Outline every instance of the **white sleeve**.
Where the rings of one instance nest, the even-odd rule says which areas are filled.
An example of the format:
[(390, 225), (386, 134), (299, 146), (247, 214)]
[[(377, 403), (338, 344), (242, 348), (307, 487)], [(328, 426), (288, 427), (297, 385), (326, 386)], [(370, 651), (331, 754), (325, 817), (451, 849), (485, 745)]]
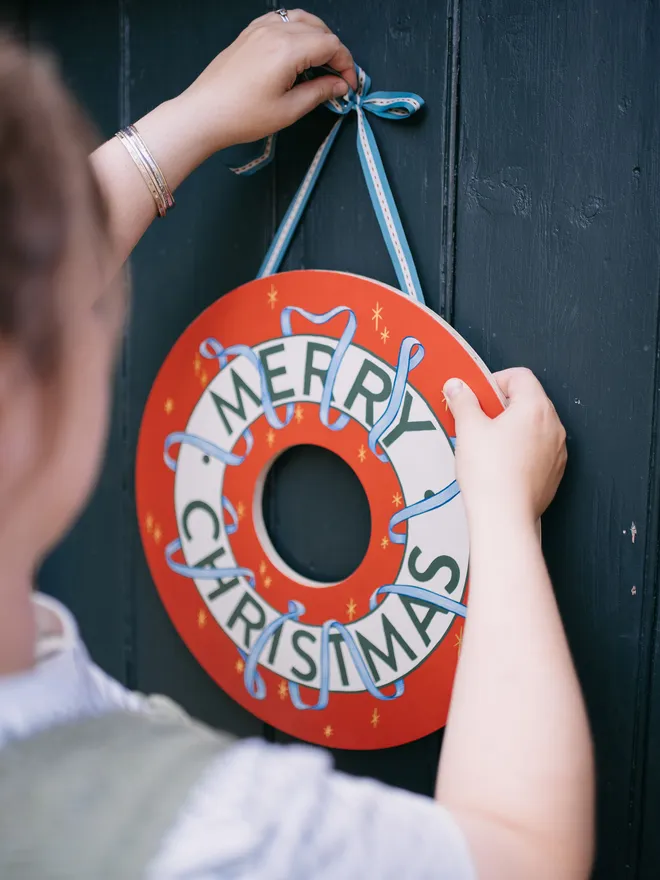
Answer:
[(433, 801), (368, 780), (355, 779), (333, 771), (325, 754), (307, 747), (280, 747), (250, 740), (235, 747), (214, 762), (192, 792), (148, 871), (147, 880), (292, 880), (358, 880), (402, 880), (409, 877), (418, 880), (477, 880), (465, 839), (450, 814)]

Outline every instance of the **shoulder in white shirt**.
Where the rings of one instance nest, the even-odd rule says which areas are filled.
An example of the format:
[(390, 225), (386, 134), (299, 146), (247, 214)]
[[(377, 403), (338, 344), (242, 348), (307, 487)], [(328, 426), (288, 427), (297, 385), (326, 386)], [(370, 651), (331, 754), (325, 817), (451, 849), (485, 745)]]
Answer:
[[(325, 752), (302, 746), (275, 746), (254, 739), (236, 745), (213, 762), (189, 795), (147, 873), (147, 880), (248, 880), (323, 880), (327, 878), (391, 880), (475, 880), (476, 876), (463, 835), (448, 812), (430, 800), (368, 780), (357, 780), (334, 771)], [(0, 746), (31, 735), (50, 726), (122, 708), (131, 711), (150, 711), (152, 700), (126, 690), (92, 662), (81, 640), (73, 616), (59, 603), (38, 593), (34, 598), (39, 630), (35, 668), (18, 676), (0, 677)]]

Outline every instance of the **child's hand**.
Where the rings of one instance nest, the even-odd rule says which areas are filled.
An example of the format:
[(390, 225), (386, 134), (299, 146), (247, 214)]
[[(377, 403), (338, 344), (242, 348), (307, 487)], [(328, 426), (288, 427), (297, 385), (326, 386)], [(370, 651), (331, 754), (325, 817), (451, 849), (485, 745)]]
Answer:
[(445, 394), (456, 423), (456, 456), (457, 476), (470, 521), (485, 515), (500, 517), (511, 514), (518, 519), (535, 520), (543, 513), (552, 500), (563, 475), (566, 461), (565, 431), (552, 404), (534, 375), (526, 369), (512, 369), (497, 374), (495, 378), (509, 402), (507, 410), (492, 421), (483, 413), (473, 392), (459, 380), (449, 380), (445, 386)]
[[(345, 94), (347, 90), (346, 80), (354, 87), (358, 87), (351, 53), (319, 18), (301, 10), (293, 10), (288, 13), (289, 21), (285, 23), (278, 13), (270, 12), (252, 22), (227, 49), (220, 53), (178, 100), (185, 104), (184, 123), (193, 126), (204, 139), (208, 155), (231, 144), (255, 141), (288, 126), (329, 98)], [(297, 77), (309, 68), (328, 64), (340, 73), (344, 79), (332, 75), (324, 76), (294, 86)]]

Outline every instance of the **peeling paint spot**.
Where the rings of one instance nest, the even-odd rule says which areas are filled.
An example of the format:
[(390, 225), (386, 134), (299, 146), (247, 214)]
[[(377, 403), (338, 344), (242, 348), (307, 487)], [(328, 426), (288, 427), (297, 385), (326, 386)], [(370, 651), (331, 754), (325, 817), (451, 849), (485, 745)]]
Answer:
[(634, 545), (636, 539), (637, 533), (637, 529), (636, 525), (633, 521), (630, 528), (631, 540)]
[(531, 214), (531, 197), (527, 183), (524, 179), (524, 172), (522, 168), (507, 167), (490, 176), (482, 178), (472, 177), (468, 184), (468, 199), (472, 202), (491, 215), (504, 215), (509, 214), (526, 217)]
[(389, 29), (389, 33), (391, 38), (400, 42), (407, 46), (408, 46), (412, 43), (413, 35), (413, 29), (410, 21), (400, 17)]
[(636, 586), (633, 586), (631, 590), (631, 595), (634, 596), (636, 595), (637, 591), (637, 590)]
[(618, 104), (618, 110), (621, 115), (625, 115), (631, 107), (631, 100), (629, 96), (623, 96)]
[(574, 225), (584, 229), (588, 228), (597, 216), (601, 213), (604, 208), (605, 203), (602, 197), (592, 195), (584, 199), (580, 206), (574, 205), (569, 205), (569, 221)]

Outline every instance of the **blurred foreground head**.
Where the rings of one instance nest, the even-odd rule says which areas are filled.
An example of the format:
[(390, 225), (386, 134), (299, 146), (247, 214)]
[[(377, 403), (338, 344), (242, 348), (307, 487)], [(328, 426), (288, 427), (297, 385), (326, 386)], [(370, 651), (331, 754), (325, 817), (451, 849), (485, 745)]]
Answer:
[(42, 557), (72, 524), (92, 489), (102, 454), (108, 415), (112, 368), (124, 314), (124, 286), (111, 279), (111, 253), (107, 209), (87, 159), (96, 142), (92, 127), (65, 88), (51, 60), (31, 52), (7, 36), (0, 36), (0, 557), (4, 561), (0, 578), (0, 603), (18, 583), (26, 584)]

